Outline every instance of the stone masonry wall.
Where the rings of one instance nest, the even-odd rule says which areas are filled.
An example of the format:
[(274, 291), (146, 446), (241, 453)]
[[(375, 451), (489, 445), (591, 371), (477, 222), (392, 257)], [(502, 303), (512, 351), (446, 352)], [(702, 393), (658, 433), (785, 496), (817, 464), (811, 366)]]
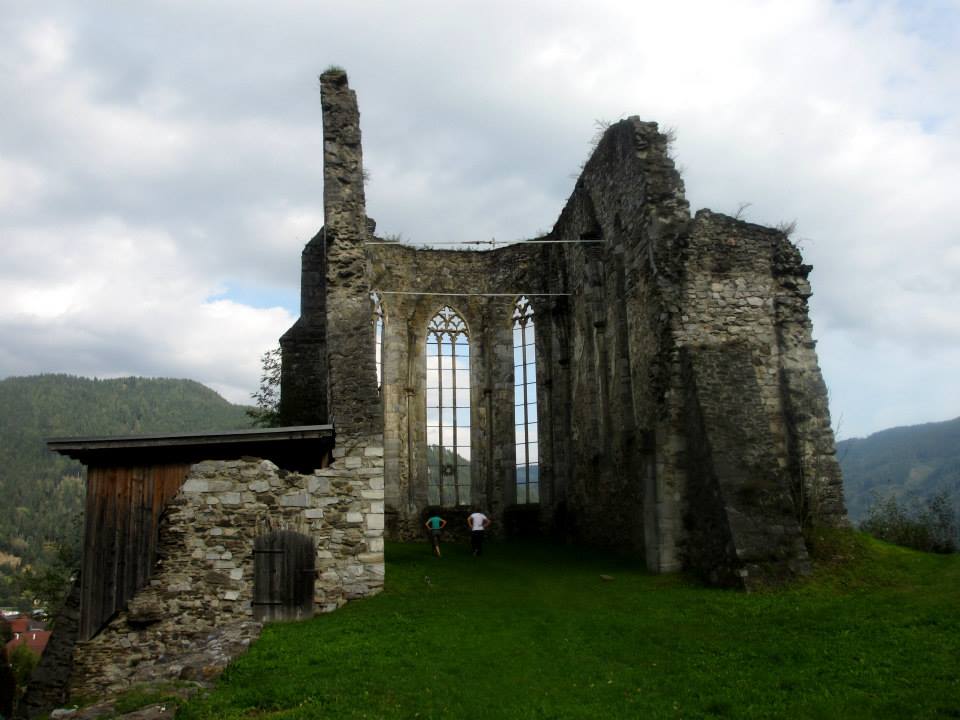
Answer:
[(315, 612), (331, 612), (349, 600), (380, 593), (384, 581), (382, 444), (343, 444), (334, 449), (334, 463), (307, 476), (280, 470), (272, 462), (253, 459), (204, 462), (194, 466), (181, 490), (166, 511), (160, 531), (157, 566), (149, 584), (96, 637), (76, 645), (71, 695), (102, 697), (140, 682), (175, 679), (210, 681), (259, 634), (261, 625), (253, 620), (253, 549), (255, 538), (272, 530), (291, 529), (313, 538), (316, 550)]
[(672, 571), (681, 567), (683, 479), (679, 419), (665, 414), (665, 399), (675, 358), (669, 324), (680, 306), (676, 294), (677, 258), (688, 231), (689, 214), (682, 183), (669, 156), (667, 139), (654, 124), (631, 118), (609, 128), (586, 165), (550, 237), (571, 243), (551, 247), (566, 288), (571, 292), (568, 311), (557, 315), (555, 327), (558, 334), (567, 337), (568, 355), (560, 347), (554, 354), (554, 374), (567, 380), (571, 419), (562, 418), (561, 409), (555, 406), (553, 424), (558, 429), (569, 423), (567, 517), (575, 534), (586, 542), (634, 550), (645, 555), (648, 567), (656, 571)]

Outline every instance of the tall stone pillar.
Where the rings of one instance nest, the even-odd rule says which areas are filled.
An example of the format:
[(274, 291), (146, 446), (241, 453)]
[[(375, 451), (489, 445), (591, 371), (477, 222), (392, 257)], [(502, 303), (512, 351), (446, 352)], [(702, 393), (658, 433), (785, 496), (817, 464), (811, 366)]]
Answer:
[(372, 320), (365, 245), (372, 235), (371, 222), (366, 218), (359, 115), (355, 93), (349, 88), (346, 72), (332, 68), (320, 76), (324, 138), (324, 196), (326, 259), (326, 330), (331, 419), (335, 427), (339, 445), (344, 437), (382, 434), (382, 415), (377, 387), (374, 351), (374, 326)]

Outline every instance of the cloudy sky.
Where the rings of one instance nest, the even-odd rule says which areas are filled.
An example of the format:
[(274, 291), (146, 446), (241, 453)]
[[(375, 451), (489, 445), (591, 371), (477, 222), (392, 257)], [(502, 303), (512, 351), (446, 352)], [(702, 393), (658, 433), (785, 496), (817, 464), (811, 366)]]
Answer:
[(887, 427), (954, 418), (960, 408), (960, 2), (707, 1), (331, 2), (296, 1), (0, 2), (0, 377), (53, 371), (100, 377), (136, 375), (194, 378), (243, 403), (259, 382), (259, 357), (297, 317), (300, 250), (322, 223), (321, 120), (317, 74), (333, 63), (347, 69), (361, 106), (369, 211), (379, 230), (418, 243), (522, 239), (550, 229), (571, 189), (597, 122), (635, 114), (676, 131), (675, 153), (692, 207), (731, 213), (747, 202), (746, 219), (767, 224), (796, 220), (801, 248), (814, 269), (812, 309), (820, 357), (840, 437), (862, 436)]

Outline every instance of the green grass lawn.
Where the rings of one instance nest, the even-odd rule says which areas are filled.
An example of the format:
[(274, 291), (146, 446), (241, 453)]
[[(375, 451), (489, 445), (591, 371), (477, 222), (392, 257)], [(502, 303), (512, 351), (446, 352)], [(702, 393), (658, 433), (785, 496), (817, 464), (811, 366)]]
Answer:
[(446, 546), (443, 559), (432, 558), (427, 544), (388, 544), (386, 592), (307, 622), (269, 625), (260, 640), (224, 674), (215, 690), (182, 708), (177, 718), (605, 718), (873, 718), (960, 717), (960, 556), (935, 556), (910, 551), (851, 535), (826, 551), (847, 558), (821, 567), (811, 581), (787, 590), (750, 594), (704, 588), (683, 577), (648, 575), (639, 565), (590, 551), (536, 544), (491, 543), (483, 558), (473, 558), (466, 547)]

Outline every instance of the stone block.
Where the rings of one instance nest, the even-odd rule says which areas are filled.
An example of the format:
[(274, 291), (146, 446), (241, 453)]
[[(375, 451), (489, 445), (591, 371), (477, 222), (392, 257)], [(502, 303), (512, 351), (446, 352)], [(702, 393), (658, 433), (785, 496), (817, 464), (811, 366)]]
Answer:
[(182, 492), (187, 493), (199, 493), (208, 492), (209, 488), (209, 481), (191, 477), (187, 479), (181, 489)]
[(307, 488), (308, 492), (315, 495), (318, 494), (325, 495), (330, 492), (330, 482), (329, 478), (315, 476), (308, 479)]
[(269, 482), (262, 480), (258, 480), (248, 484), (248, 489), (253, 492), (258, 493), (268, 492), (271, 486), (270, 486)]
[(383, 447), (373, 446), (367, 446), (364, 451), (364, 456), (369, 457), (383, 457), (384, 451)]
[(233, 506), (242, 505), (242, 500), (240, 492), (224, 492), (219, 497), (222, 505)]
[(363, 521), (363, 514), (359, 512), (347, 512), (345, 518), (347, 523), (359, 523)]
[(372, 530), (383, 530), (384, 526), (384, 515), (382, 514), (371, 513), (367, 517), (367, 527)]
[(367, 553), (360, 553), (356, 556), (359, 561), (366, 564), (380, 563), (384, 563), (384, 556), (382, 552), (378, 553), (372, 552)]
[(279, 498), (279, 502), (282, 507), (296, 507), (307, 508), (311, 506), (311, 499), (310, 495), (304, 492), (284, 495)]
[(317, 508), (309, 508), (304, 511), (304, 517), (311, 520), (320, 519), (324, 518), (324, 513), (323, 509)]

